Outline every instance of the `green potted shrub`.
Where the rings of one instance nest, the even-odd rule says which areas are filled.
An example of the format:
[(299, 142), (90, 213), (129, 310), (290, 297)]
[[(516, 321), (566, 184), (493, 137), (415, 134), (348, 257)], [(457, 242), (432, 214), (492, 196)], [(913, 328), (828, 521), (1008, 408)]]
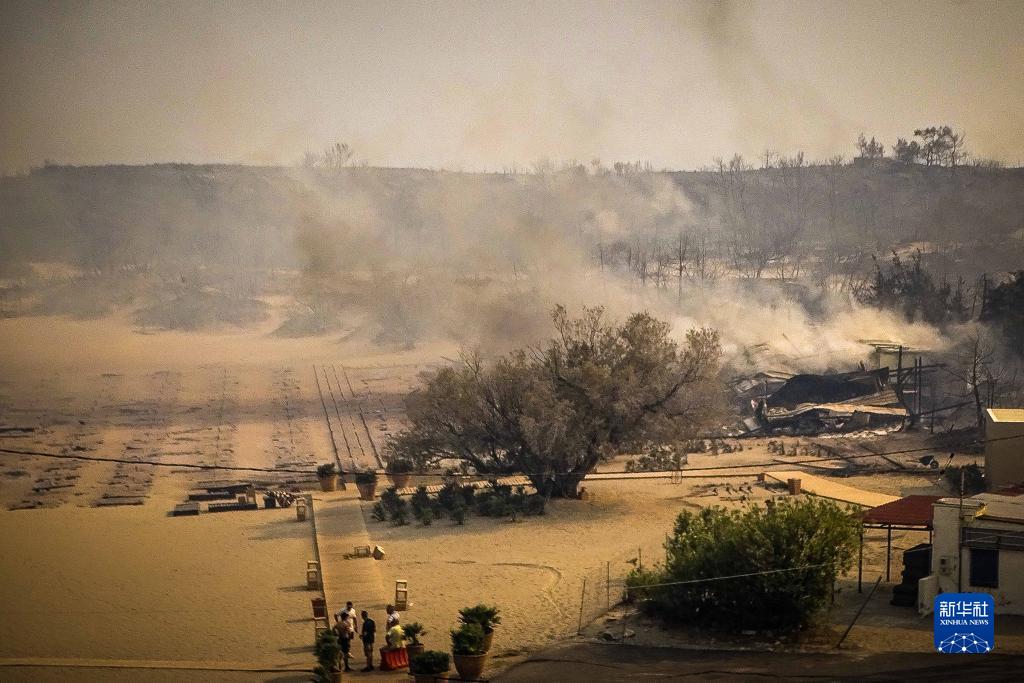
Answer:
[(376, 472), (372, 470), (363, 470), (356, 473), (355, 478), (355, 482), (360, 495), (361, 500), (371, 501), (374, 500), (378, 477)]
[(399, 458), (388, 461), (385, 472), (392, 484), (397, 489), (406, 488), (409, 484), (414, 467), (412, 462), (408, 460)]
[(415, 683), (432, 683), (436, 680), (447, 680), (450, 667), (450, 658), (448, 652), (432, 651), (427, 651), (414, 655), (410, 654), (409, 672), (414, 678)]
[(318, 466), (316, 472), (320, 484), (323, 491), (327, 492), (336, 490), (338, 478), (337, 466), (333, 463), (326, 463)]
[(460, 622), (464, 624), (476, 624), (480, 626), (484, 634), (484, 640), (483, 647), (485, 652), (489, 652), (493, 643), (494, 632), (495, 626), (501, 623), (501, 619), (499, 615), (500, 610), (495, 606), (490, 606), (483, 604), (478, 604), (472, 607), (467, 607), (460, 610)]
[(467, 679), (479, 679), (486, 665), (487, 653), (484, 649), (484, 632), (482, 627), (475, 623), (463, 623), (458, 630), (451, 630), (451, 636), (453, 659), (455, 666), (460, 678)]
[(342, 675), (340, 659), (341, 653), (341, 647), (336, 634), (330, 630), (325, 630), (318, 633), (315, 649), (318, 664), (314, 670), (318, 683), (341, 683)]
[(425, 647), (418, 639), (427, 633), (419, 622), (413, 622), (403, 626), (404, 635), (408, 640), (406, 647), (410, 657), (425, 651)]

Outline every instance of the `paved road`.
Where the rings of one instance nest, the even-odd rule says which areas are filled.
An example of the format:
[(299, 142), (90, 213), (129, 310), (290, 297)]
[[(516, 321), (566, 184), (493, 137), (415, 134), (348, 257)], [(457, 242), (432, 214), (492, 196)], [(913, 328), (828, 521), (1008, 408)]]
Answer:
[(667, 679), (685, 681), (753, 681), (788, 680), (811, 681), (978, 681), (985, 682), (1024, 681), (1024, 656), (991, 654), (972, 656), (942, 655), (935, 653), (818, 654), (709, 651), (592, 643), (567, 643), (537, 654), (495, 678), (495, 683), (518, 683), (548, 681), (585, 681), (591, 683), (660, 680)]

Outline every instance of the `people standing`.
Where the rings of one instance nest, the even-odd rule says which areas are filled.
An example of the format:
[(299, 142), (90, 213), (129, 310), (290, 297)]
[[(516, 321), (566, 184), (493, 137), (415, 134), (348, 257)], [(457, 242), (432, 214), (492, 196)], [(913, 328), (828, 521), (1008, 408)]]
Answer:
[(349, 665), (351, 646), (351, 642), (355, 639), (357, 627), (357, 622), (353, 603), (349, 601), (344, 609), (335, 615), (336, 623), (334, 629), (338, 637), (344, 663), (344, 671), (351, 672), (352, 670)]
[(389, 630), (400, 623), (400, 614), (396, 611), (394, 606), (390, 604), (386, 606), (387, 619), (386, 617), (386, 631)]
[(361, 671), (366, 672), (374, 671), (373, 659), (376, 625), (374, 620), (369, 616), (366, 610), (361, 612), (362, 622), (361, 639), (363, 644), (364, 654), (367, 661), (367, 666)]

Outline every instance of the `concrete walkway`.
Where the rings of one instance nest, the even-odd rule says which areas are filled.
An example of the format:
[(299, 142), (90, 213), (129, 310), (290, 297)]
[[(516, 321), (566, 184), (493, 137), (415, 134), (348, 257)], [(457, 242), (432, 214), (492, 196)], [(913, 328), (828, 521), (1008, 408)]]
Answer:
[[(374, 545), (368, 533), (357, 492), (353, 486), (347, 491), (313, 493), (313, 511), (327, 608), (333, 625), (333, 615), (344, 608), (346, 601), (352, 601), (358, 613), (365, 609), (377, 623), (377, 649), (384, 644), (385, 607), (393, 598), (393, 587), (385, 587), (379, 562), (371, 558), (347, 559), (356, 546)], [(351, 666), (357, 671), (365, 665), (361, 644), (355, 641), (352, 647)], [(407, 670), (392, 672), (374, 672), (374, 680), (408, 680)], [(379, 652), (375, 656), (375, 665), (379, 665)]]

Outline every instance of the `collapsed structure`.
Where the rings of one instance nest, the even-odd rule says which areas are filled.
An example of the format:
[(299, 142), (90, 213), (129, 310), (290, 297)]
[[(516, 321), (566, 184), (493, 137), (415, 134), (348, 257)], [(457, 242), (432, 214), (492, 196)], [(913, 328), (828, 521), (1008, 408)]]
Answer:
[(874, 348), (869, 360), (877, 366), (870, 370), (861, 363), (860, 369), (848, 372), (821, 374), (795, 374), (773, 371), (763, 371), (733, 380), (730, 384), (736, 398), (737, 406), (745, 416), (742, 421), (747, 433), (813, 434), (817, 433), (900, 426), (906, 423), (916, 424), (925, 413), (923, 402), (923, 380), (927, 372), (941, 366), (925, 364), (923, 351), (908, 349), (894, 342), (863, 339), (865, 344)]

